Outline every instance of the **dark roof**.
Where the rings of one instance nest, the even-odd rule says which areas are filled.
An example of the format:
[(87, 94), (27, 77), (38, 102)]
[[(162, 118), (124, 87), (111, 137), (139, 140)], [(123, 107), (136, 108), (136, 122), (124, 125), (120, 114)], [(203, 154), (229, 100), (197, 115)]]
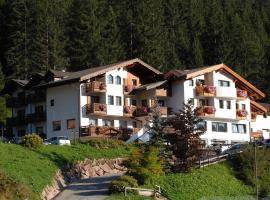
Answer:
[(24, 86), (30, 81), (26, 80), (14, 79), (10, 80), (12, 81), (18, 84), (18, 85), (23, 87)]
[(259, 103), (259, 104), (267, 109), (267, 114), (270, 115), (270, 104), (266, 103)]
[(29, 81), (28, 80), (12, 79), (8, 81), (5, 84), (3, 89), (1, 90), (0, 95), (9, 94), (10, 94), (14, 91), (19, 87), (19, 88), (23, 88), (27, 85)]
[(53, 74), (54, 74), (55, 77), (66, 77), (72, 74), (72, 72), (61, 71), (57, 70), (50, 69), (49, 71)]
[(167, 84), (167, 80), (163, 80), (165, 81), (160, 81), (156, 82), (143, 85), (142, 85), (138, 87), (134, 88), (134, 90), (149, 90), (155, 88), (156, 88), (165, 84), (166, 82)]
[(196, 72), (209, 68), (211, 66), (206, 66), (208, 67), (202, 67), (194, 69), (181, 70), (175, 69), (171, 70), (167, 73), (166, 73), (165, 77), (168, 78), (172, 77), (170, 76), (175, 76), (177, 78), (185, 78), (188, 74)]
[[(129, 60), (120, 62), (102, 66), (91, 68), (75, 72), (63, 72), (61, 73), (65, 73), (66, 77), (60, 80), (55, 81), (51, 81), (47, 83), (40, 84), (36, 87), (47, 87), (60, 85), (71, 82), (75, 82), (80, 80), (83, 81), (91, 77), (93, 77), (111, 70), (121, 67), (136, 63), (139, 63), (147, 68), (157, 74), (161, 74), (161, 72), (159, 71), (137, 58)], [(52, 73), (54, 72), (59, 73), (57, 71), (53, 70)]]

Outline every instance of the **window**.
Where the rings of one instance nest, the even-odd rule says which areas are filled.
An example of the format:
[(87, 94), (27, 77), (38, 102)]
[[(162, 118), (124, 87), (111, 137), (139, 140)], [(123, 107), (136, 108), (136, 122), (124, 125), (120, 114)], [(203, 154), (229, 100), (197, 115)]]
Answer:
[(194, 106), (194, 98), (189, 98), (188, 101), (190, 104)]
[(103, 122), (103, 126), (113, 126), (114, 125), (113, 120), (109, 120), (105, 119), (101, 122)]
[(74, 119), (68, 119), (67, 122), (67, 129), (75, 129), (76, 127), (76, 120)]
[(132, 122), (133, 128), (137, 128), (137, 122), (135, 121)]
[(113, 84), (113, 77), (110, 73), (110, 75), (108, 75), (107, 80), (108, 85), (109, 84)]
[(224, 101), (223, 100), (219, 100), (219, 107), (222, 109), (224, 109)]
[(163, 100), (158, 100), (158, 104), (160, 107), (164, 107), (165, 105), (165, 101)]
[(114, 97), (112, 95), (108, 95), (108, 105), (114, 105)]
[(212, 122), (212, 131), (215, 132), (227, 132), (227, 123), (216, 122)]
[(227, 109), (231, 109), (231, 101), (227, 101)]
[(54, 99), (51, 99), (50, 102), (50, 106), (54, 106)]
[(242, 110), (246, 110), (246, 105), (244, 104), (242, 104), (241, 107)]
[(200, 129), (208, 130), (207, 129), (207, 125), (206, 121), (200, 121), (202, 122), (197, 122), (199, 123), (195, 124), (195, 128)]
[(137, 106), (137, 101), (134, 99), (132, 99), (131, 105), (136, 106)]
[(209, 102), (208, 99), (199, 99), (198, 105), (201, 106), (209, 106)]
[(53, 127), (53, 131), (60, 131), (61, 129), (61, 121), (53, 121), (52, 123)]
[(43, 131), (43, 127), (42, 126), (40, 127), (36, 127), (36, 133), (39, 134), (43, 134), (44, 132)]
[(222, 80), (218, 80), (218, 86), (223, 87), (230, 87), (230, 82), (228, 81)]
[(188, 80), (188, 84), (189, 86), (193, 86), (194, 85), (194, 81), (192, 80)]
[(205, 85), (205, 81), (202, 79), (197, 79), (196, 84), (200, 84), (198, 85), (202, 84), (200, 85)]
[(235, 133), (246, 133), (246, 125), (244, 124), (232, 124), (232, 132)]
[(122, 104), (122, 100), (121, 96), (116, 96), (116, 106), (121, 106)]
[(121, 77), (120, 76), (116, 76), (116, 84), (121, 85)]
[(35, 113), (42, 113), (43, 111), (43, 106), (42, 105), (40, 106), (35, 106)]
[(136, 79), (132, 79), (132, 84), (133, 86), (137, 86), (137, 80)]
[(143, 107), (147, 107), (148, 105), (147, 104), (147, 100), (145, 99), (143, 100), (141, 100), (141, 104)]

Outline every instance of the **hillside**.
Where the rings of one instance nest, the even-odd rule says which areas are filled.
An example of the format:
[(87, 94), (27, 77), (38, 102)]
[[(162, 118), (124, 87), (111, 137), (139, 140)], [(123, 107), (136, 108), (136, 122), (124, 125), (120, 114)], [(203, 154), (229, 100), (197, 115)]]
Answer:
[[(110, 149), (98, 149), (86, 144), (78, 144), (70, 146), (58, 146), (52, 145), (44, 146), (37, 150), (33, 151), (19, 145), (11, 144), (4, 144), (0, 143), (0, 179), (2, 184), (9, 181), (1, 181), (12, 179), (12, 181), (18, 183), (18, 188), (24, 188), (26, 194), (31, 193), (31, 198), (29, 199), (34, 199), (38, 197), (42, 190), (46, 185), (51, 183), (52, 179), (55, 174), (56, 170), (63, 166), (64, 164), (71, 163), (78, 160), (83, 160), (86, 158), (92, 159), (107, 158), (124, 157), (128, 155), (130, 151), (128, 147), (121, 147)], [(1, 195), (4, 195), (4, 191), (0, 193), (0, 199), (5, 199)], [(15, 187), (14, 185), (11, 187)]]
[[(233, 172), (229, 165), (225, 161), (225, 163), (218, 164), (198, 170), (195, 170), (191, 173), (183, 174), (171, 174), (150, 180), (149, 182), (145, 184), (145, 188), (152, 188), (156, 185), (161, 186), (162, 190), (167, 196), (173, 200), (193, 200), (204, 199), (211, 200), (224, 199), (225, 196), (226, 199), (241, 200), (255, 200), (250, 196), (253, 192), (252, 188), (246, 185), (235, 177)], [(117, 195), (109, 197), (108, 200), (136, 200), (145, 199), (136, 196), (132, 196), (124, 197), (124, 195)]]

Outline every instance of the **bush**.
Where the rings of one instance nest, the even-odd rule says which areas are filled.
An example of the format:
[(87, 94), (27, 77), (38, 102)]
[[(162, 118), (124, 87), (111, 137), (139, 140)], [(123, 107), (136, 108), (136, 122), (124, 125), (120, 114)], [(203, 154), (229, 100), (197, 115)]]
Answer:
[(142, 184), (147, 180), (152, 177), (157, 177), (164, 174), (163, 167), (163, 162), (161, 158), (160, 160), (159, 154), (159, 150), (155, 147), (146, 147), (148, 148), (137, 149), (132, 152), (131, 155), (126, 163), (127, 167), (129, 168), (129, 172), (128, 173), (137, 179), (140, 184)]
[(89, 143), (88, 144), (99, 149), (104, 149), (115, 148), (122, 147), (126, 145), (123, 141), (115, 139), (105, 138), (91, 138), (90, 140), (85, 143)]
[(24, 136), (23, 136), (22, 140), (22, 144), (27, 147), (30, 148), (34, 149), (39, 147), (43, 144), (43, 140), (42, 139), (39, 135), (35, 134), (28, 134)]
[[(254, 147), (250, 145), (250, 146), (243, 151), (244, 152), (239, 155), (238, 155), (231, 157), (231, 159), (233, 166), (236, 171), (239, 178), (243, 179), (246, 183), (252, 185), (255, 189), (256, 184), (255, 171), (254, 148)], [(269, 169), (270, 163), (270, 149), (264, 148), (258, 148), (257, 146), (257, 154), (256, 152), (257, 160), (257, 171), (258, 177), (259, 191), (259, 195), (263, 197), (269, 195), (270, 193), (270, 167)]]
[(120, 177), (119, 179), (112, 182), (109, 189), (110, 193), (120, 193), (125, 191), (125, 187), (138, 187), (138, 184), (136, 179), (131, 176), (123, 175), (125, 176)]

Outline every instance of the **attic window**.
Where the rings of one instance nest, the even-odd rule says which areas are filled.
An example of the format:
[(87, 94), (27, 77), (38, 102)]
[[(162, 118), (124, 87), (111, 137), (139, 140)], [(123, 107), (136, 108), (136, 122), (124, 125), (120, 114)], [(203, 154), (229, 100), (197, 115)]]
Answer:
[(110, 75), (108, 75), (107, 80), (108, 85), (109, 84), (113, 84), (113, 77), (110, 73)]

